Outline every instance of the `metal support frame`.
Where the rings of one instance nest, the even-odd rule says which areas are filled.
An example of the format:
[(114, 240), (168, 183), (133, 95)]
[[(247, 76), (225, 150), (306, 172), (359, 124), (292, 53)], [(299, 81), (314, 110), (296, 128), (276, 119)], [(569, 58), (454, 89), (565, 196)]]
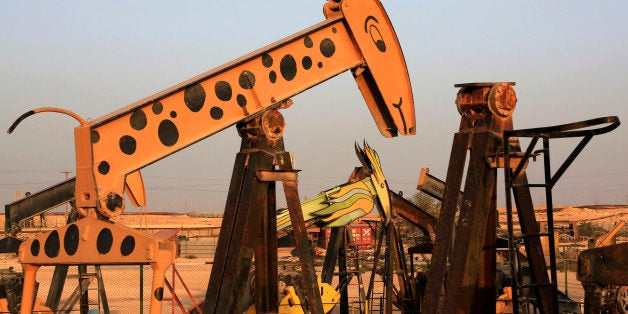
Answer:
[[(485, 160), (486, 156), (496, 151), (498, 139), (491, 132), (482, 132), (471, 135), (467, 133), (459, 133), (455, 135), (447, 177), (443, 205), (439, 219), (434, 250), (423, 307), (425, 313), (434, 313), (438, 305), (442, 283), (446, 280), (444, 306), (446, 313), (460, 312), (469, 313), (472, 308), (479, 309), (479, 312), (488, 313), (495, 311), (495, 231), (495, 201), (496, 169), (491, 169)], [(458, 224), (456, 224), (456, 206), (463, 175), (468, 144), (472, 147), (465, 184), (463, 205), (459, 210)], [(450, 253), (453, 227), (456, 234), (453, 246), (453, 253)], [(448, 257), (450, 266), (448, 272), (446, 265)]]
[[(581, 252), (578, 258), (578, 271), (577, 275), (583, 286), (585, 291), (585, 296), (584, 313), (588, 314), (599, 313), (603, 312), (602, 301), (602, 296), (604, 292), (608, 292), (608, 289), (614, 286), (623, 286), (623, 290), (628, 284), (628, 265), (626, 262), (626, 256), (628, 256), (628, 243), (622, 243), (586, 250)], [(622, 304), (615, 304), (625, 310), (625, 302)]]
[[(390, 219), (387, 224), (382, 220), (377, 228), (371, 227), (376, 234), (377, 241), (374, 262), (369, 282), (367, 293), (364, 293), (362, 278), (358, 271), (358, 280), (360, 300), (371, 300), (373, 296), (375, 277), (379, 267), (379, 259), (384, 242), (386, 246), (384, 251), (385, 259), (384, 269), (378, 272), (382, 275), (385, 289), (383, 301), (385, 313), (391, 313), (394, 305), (406, 313), (416, 313), (419, 309), (419, 303), (418, 292), (411, 276), (400, 235), (394, 219)], [(434, 226), (436, 222), (436, 218), (392, 191), (388, 191), (388, 195), (391, 201), (393, 217), (398, 216), (406, 220), (423, 231), (428, 236), (434, 233)], [(345, 227), (345, 231), (340, 231), (333, 227), (330, 233), (330, 238), (323, 271), (323, 279), (328, 278), (330, 283), (336, 257), (336, 255), (346, 255), (346, 250), (353, 241), (350, 227)], [(360, 180), (369, 175), (367, 170), (363, 167), (357, 167), (350, 176), (349, 181)], [(346, 271), (346, 261), (339, 257), (339, 268), (341, 277)], [(341, 313), (348, 313), (348, 306), (344, 307), (341, 299)], [(355, 264), (357, 270), (359, 267), (359, 263), (356, 259)], [(346, 283), (351, 280), (351, 276), (347, 276)], [(393, 284), (396, 277), (398, 285)], [(375, 206), (380, 206), (379, 202), (375, 202)], [(344, 232), (344, 236), (340, 236), (339, 232)], [(339, 281), (343, 284), (343, 277)]]
[[(547, 311), (558, 312), (558, 296), (553, 220), (553, 206), (552, 189), (575, 159), (595, 135), (603, 134), (614, 130), (620, 123), (618, 117), (604, 117), (584, 121), (550, 127), (504, 131), (504, 138), (503, 147), (508, 231), (509, 235), (509, 245), (510, 265), (513, 278), (518, 278), (519, 264), (517, 260), (517, 251), (513, 229), (513, 212), (511, 190), (514, 196), (527, 255), (533, 274), (534, 283), (531, 285), (535, 290), (538, 305)], [(568, 156), (555, 173), (552, 174), (550, 159), (550, 139), (582, 137), (581, 141)], [(545, 189), (548, 230), (547, 234), (541, 233), (536, 223), (529, 188), (536, 187)], [(543, 153), (544, 183), (536, 184), (528, 183), (525, 173), (528, 159), (539, 153)], [(551, 282), (547, 278), (547, 273), (543, 255), (540, 245), (540, 236), (548, 236), (550, 269)], [(513, 309), (519, 309), (520, 287), (516, 279), (512, 281)], [(522, 156), (518, 138), (532, 138)], [(534, 151), (540, 139), (543, 149)], [(517, 163), (510, 163), (511, 157), (517, 155)], [(609, 124), (602, 127), (590, 129), (601, 124)]]
[[(461, 114), (460, 130), (454, 136), (443, 196), (443, 201), (437, 227), (432, 261), (424, 298), (421, 307), (422, 313), (436, 313), (437, 309), (442, 306), (445, 313), (495, 312), (495, 270), (496, 182), (497, 172), (488, 157), (496, 155), (501, 147), (501, 134), (503, 130), (513, 128), (511, 115), (516, 103), (516, 97), (512, 88), (513, 83), (472, 83), (455, 85), (461, 88), (458, 94), (456, 103)], [(458, 209), (460, 193), (468, 152), (470, 151), (465, 183), (463, 201)], [(442, 305), (440, 301), (443, 288), (445, 293)]]
[[(333, 278), (336, 262), (338, 266), (338, 278), (339, 284), (337, 288), (340, 292), (339, 313), (349, 313), (355, 309), (350, 309), (348, 287), (355, 276), (358, 287), (358, 313), (368, 313), (366, 300), (367, 299), (362, 278), (362, 273), (359, 258), (359, 245), (355, 245), (352, 231), (350, 226), (343, 226), (331, 228), (329, 239), (322, 272), (322, 282), (331, 284)], [(347, 266), (350, 259), (353, 260), (354, 271), (349, 271)], [(349, 257), (349, 250), (353, 248), (353, 257)]]
[[(461, 88), (457, 95), (456, 104), (462, 116), (459, 131), (454, 137), (434, 249), (428, 281), (422, 307), (424, 313), (435, 313), (441, 305), (445, 313), (486, 313), (495, 312), (496, 199), (496, 168), (505, 168), (510, 258), (513, 279), (513, 310), (519, 312), (518, 274), (519, 262), (514, 245), (512, 210), (512, 200), (515, 202), (528, 262), (532, 272), (533, 284), (525, 286), (534, 289), (535, 304), (541, 313), (554, 313), (559, 312), (554, 245), (551, 189), (593, 136), (611, 131), (619, 125), (618, 117), (607, 117), (551, 127), (520, 130), (513, 130), (512, 113), (516, 105), (516, 97), (511, 83), (473, 83), (455, 85)], [(553, 176), (550, 169), (549, 138), (584, 137)], [(545, 169), (545, 184), (529, 184), (526, 173), (527, 160), (535, 154), (534, 147), (542, 137)], [(544, 187), (546, 192), (549, 232), (542, 235), (537, 224), (529, 187)], [(550, 280), (540, 238), (549, 235)], [(457, 207), (468, 151), (470, 151), (463, 198), (461, 205)], [(525, 152), (520, 151), (519, 137), (533, 137), (532, 142)], [(609, 125), (595, 129), (590, 128), (600, 124)], [(444, 288), (444, 300), (439, 299)]]
[(248, 305), (243, 303), (245, 293), (244, 289), (254, 258), (255, 262), (255, 306), (258, 313), (278, 312), (277, 275), (277, 248), (275, 181), (282, 181), (289, 211), (297, 250), (301, 265), (301, 283), (308, 302), (308, 310), (312, 313), (323, 313), (322, 305), (311, 252), (297, 190), (296, 172), (293, 167), (289, 153), (284, 150), (282, 133), (284, 124), (283, 118), (277, 110), (271, 110), (248, 122), (237, 124), (238, 131), (242, 139), (240, 152), (236, 156), (233, 173), (215, 256), (204, 304), (202, 308), (204, 313), (232, 313), (245, 310)]
[[(381, 275), (384, 289), (383, 296), (384, 313), (393, 313), (393, 306), (397, 307), (403, 313), (416, 313), (419, 309), (419, 304), (416, 304), (417, 299), (415, 297), (417, 293), (408, 271), (408, 267), (402, 242), (400, 238), (399, 231), (393, 219), (391, 219), (387, 225), (382, 224), (377, 229), (377, 236), (376, 249), (374, 255), (374, 261), (365, 298), (368, 300), (373, 300), (376, 273)], [(383, 248), (384, 262), (383, 269), (380, 269), (379, 261)], [(369, 306), (373, 306), (375, 302), (370, 302)], [(397, 279), (397, 285), (393, 282)]]
[[(86, 265), (81, 265), (77, 266), (79, 275), (79, 280), (76, 293), (80, 293), (80, 299), (77, 294), (77, 299), (72, 302), (66, 302), (66, 305), (59, 308), (59, 303), (62, 295), (70, 265), (56, 265), (53, 272), (53, 278), (52, 278), (45, 305), (51, 309), (63, 309), (69, 306), (72, 307), (76, 301), (80, 301), (80, 309), (81, 313), (87, 313), (89, 310), (89, 299), (87, 287), (91, 282), (81, 279), (86, 272)], [(110, 312), (104, 284), (101, 273), (100, 265), (94, 265), (98, 288), (98, 296), (101, 309), (106, 314)], [(73, 223), (79, 219), (79, 215), (74, 206), (73, 202), (71, 200), (72, 209), (67, 216), (66, 224)], [(84, 285), (86, 289), (81, 289)], [(73, 179), (70, 182), (74, 183)]]
[(5, 233), (15, 236), (20, 230), (20, 222), (28, 218), (41, 214), (58, 206), (68, 202), (74, 198), (75, 182), (75, 178), (71, 178), (67, 180), (30, 195), (24, 198), (5, 205)]

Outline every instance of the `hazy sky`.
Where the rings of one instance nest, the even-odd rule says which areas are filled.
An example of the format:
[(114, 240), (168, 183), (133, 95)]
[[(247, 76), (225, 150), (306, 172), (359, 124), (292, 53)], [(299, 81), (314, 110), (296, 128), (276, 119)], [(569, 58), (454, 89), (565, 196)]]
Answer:
[[(379, 153), (391, 190), (413, 194), (420, 169), (427, 166), (435, 176), (445, 178), (453, 133), (457, 131), (460, 119), (455, 106), (456, 83), (487, 81), (515, 81), (519, 102), (514, 114), (515, 128), (541, 127), (612, 115), (627, 119), (628, 79), (628, 1), (432, 1), (384, 0), (403, 49), (412, 82), (417, 118), (417, 136), (388, 139), (381, 137), (351, 76), (348, 72), (294, 97), (294, 106), (282, 111), (286, 120), (285, 143), (300, 170), (300, 197), (314, 197), (319, 191), (345, 182), (354, 166), (360, 165), (352, 149), (355, 141), (367, 140)], [(191, 1), (177, 2), (147, 1), (104, 2), (82, 1), (5, 1), (0, 7), (0, 94), (2, 98), (0, 128), (6, 129), (21, 114), (36, 107), (53, 106), (67, 109), (92, 120), (322, 21), (322, 1), (265, 1)], [(234, 159), (241, 142), (233, 127), (143, 169), (150, 211), (223, 210)], [(25, 120), (12, 135), (0, 134), (0, 199), (4, 205), (12, 200), (14, 191), (34, 192), (65, 179), (62, 170), (74, 171), (73, 118), (47, 112)], [(595, 137), (554, 189), (554, 204), (624, 204), (628, 203), (627, 128), (624, 124), (612, 133)], [(556, 162), (576, 144), (572, 141), (552, 141), (552, 157)], [(537, 204), (545, 198), (536, 190), (534, 200)], [(503, 186), (500, 180), (499, 198), (503, 200)], [(531, 167), (542, 168), (539, 161)]]

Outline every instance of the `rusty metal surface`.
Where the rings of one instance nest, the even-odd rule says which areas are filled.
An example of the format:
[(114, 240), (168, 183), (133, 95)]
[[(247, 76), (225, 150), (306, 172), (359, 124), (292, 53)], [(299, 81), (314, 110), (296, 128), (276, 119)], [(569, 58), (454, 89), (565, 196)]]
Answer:
[(443, 195), (445, 187), (445, 183), (437, 178), (429, 174), (429, 168), (422, 168), (419, 177), (417, 185), (417, 189), (437, 199), (442, 200)]
[(20, 245), (23, 241), (23, 240), (17, 238), (10, 235), (1, 239), (0, 240), (0, 253), (17, 253)]
[(385, 233), (386, 233), (384, 228), (377, 228), (373, 231), (376, 233), (376, 244), (375, 251), (373, 255), (374, 256), (373, 263), (373, 270), (370, 275), (369, 282), (366, 295), (366, 299), (371, 299), (373, 295), (375, 283), (376, 270), (378, 269), (380, 262), (380, 258), (382, 254), (382, 248), (384, 243)]
[[(496, 148), (495, 140), (488, 131), (474, 134), (465, 184), (464, 200), (459, 212), (458, 222), (456, 226), (456, 236), (450, 263), (451, 267), (446, 282), (445, 305), (445, 311), (451, 313), (458, 311), (465, 313), (469, 313), (474, 300), (482, 299), (481, 303), (494, 303), (494, 293), (488, 295), (489, 301), (486, 294), (476, 294), (476, 284), (480, 267), (479, 258), (482, 251), (483, 242), (490, 208), (490, 201), (495, 192), (496, 176), (496, 170), (488, 167), (484, 160), (484, 156)], [(493, 291), (495, 282), (493, 279), (492, 286)]]
[(628, 242), (619, 244), (590, 249), (581, 252), (578, 257), (578, 268), (577, 277), (579, 281), (605, 284), (628, 285)]
[(266, 205), (261, 207), (261, 212), (259, 240), (262, 244), (256, 246), (255, 251), (255, 296), (256, 308), (259, 313), (273, 313), (278, 311), (279, 298), (278, 289), (278, 271), (277, 239), (276, 202), (276, 185), (274, 181), (270, 181), (267, 185), (266, 198)]
[[(553, 312), (558, 310), (556, 279), (556, 259), (554, 250), (553, 223), (553, 204), (551, 190), (570, 165), (594, 136), (612, 131), (619, 126), (619, 118), (611, 116), (555, 126), (518, 130), (504, 130), (504, 157), (506, 188), (506, 196), (510, 242), (513, 243), (512, 230), (512, 210), (510, 190), (512, 189), (522, 232), (528, 260), (535, 279), (535, 293), (537, 297), (537, 304), (542, 312)], [(550, 279), (547, 274), (545, 259), (540, 245), (539, 230), (536, 220), (529, 187), (540, 187), (545, 188), (549, 241)], [(554, 173), (550, 169), (550, 138), (572, 138), (581, 137), (580, 141), (574, 149), (566, 158)], [(544, 183), (536, 184), (530, 184), (527, 179), (525, 162), (534, 154), (536, 145), (542, 139), (543, 150), (539, 150), (543, 155), (544, 177)], [(519, 144), (520, 137), (529, 137), (531, 140), (523, 155)], [(512, 152), (520, 158), (519, 164), (513, 167), (509, 160)], [(516, 307), (518, 292), (514, 281), (513, 298)], [(514, 257), (514, 248), (511, 243), (510, 251), (511, 261)], [(510, 268), (516, 273), (516, 267), (513, 263)]]
[(612, 245), (586, 250), (579, 254), (578, 259), (577, 277), (582, 283), (585, 293), (584, 313), (589, 314), (596, 314), (602, 312), (602, 301), (609, 285), (628, 286), (628, 243), (622, 243), (620, 244)]
[[(461, 115), (460, 130), (454, 137), (441, 212), (438, 225), (433, 257), (422, 307), (423, 313), (435, 313), (438, 307), (440, 292), (445, 280), (444, 311), (448, 313), (458, 312), (465, 313), (474, 311), (495, 312), (495, 229), (496, 167), (490, 163), (490, 156), (497, 156), (502, 146), (504, 130), (512, 130), (512, 120), (511, 115), (516, 105), (516, 96), (512, 87), (514, 83), (473, 83), (455, 85), (461, 88), (457, 95), (456, 104)], [(552, 312), (552, 304), (555, 297), (550, 287), (545, 286), (548, 281), (544, 258), (538, 258), (536, 252), (542, 253), (538, 238), (530, 241), (526, 240), (526, 245), (532, 252), (531, 264), (536, 271), (537, 296), (543, 303), (540, 307), (542, 313)], [(535, 225), (533, 209), (529, 192), (529, 188), (526, 186), (515, 189), (515, 198), (520, 212), (525, 212), (520, 219), (523, 229), (533, 229)], [(459, 210), (459, 217), (456, 224), (456, 203), (465, 167), (467, 149), (471, 151), (465, 184), (463, 201)], [(454, 226), (457, 234), (452, 251), (451, 242)], [(524, 170), (518, 179), (527, 181)], [(446, 273), (448, 257), (450, 250), (449, 263), (449, 273)]]
[(75, 177), (62, 182), (30, 195), (24, 198), (5, 205), (5, 231), (9, 234), (15, 235), (19, 230), (19, 222), (42, 213), (68, 202), (74, 198), (75, 182)]
[(417, 207), (426, 212), (432, 214), (436, 219), (440, 213), (441, 205), (442, 201), (435, 198), (419, 190), (412, 196), (412, 201)]
[[(351, 277), (347, 272), (347, 246), (342, 244), (339, 248), (338, 257), (338, 264), (339, 282), (345, 286), (341, 290), (341, 296), (339, 302), (339, 307), (340, 313), (349, 313), (349, 301), (347, 285)], [(339, 235), (343, 244), (347, 244), (347, 226), (340, 227), (340, 233)]]
[(465, 161), (467, 153), (467, 144), (469, 137), (469, 133), (459, 133), (454, 135), (449, 165), (446, 180), (447, 184), (444, 191), (443, 202), (436, 232), (436, 238), (434, 242), (434, 251), (432, 255), (431, 266), (429, 271), (428, 280), (423, 301), (421, 307), (422, 312), (427, 313), (436, 313), (439, 302), (442, 286), (444, 282), (447, 259), (451, 246), (452, 234), (455, 223), (456, 206), (464, 172)]
[(416, 205), (396, 193), (391, 191), (391, 198), (393, 210), (396, 214), (403, 218), (414, 225), (423, 230), (426, 235), (434, 235), (435, 233), (437, 222), (437, 218), (419, 206)]
[[(524, 238), (524, 244), (529, 265), (532, 271), (535, 282), (540, 285), (534, 287), (540, 309), (544, 313), (551, 313), (555, 305), (556, 293), (550, 284), (549, 277), (547, 273), (547, 266), (539, 236), (528, 236)], [(530, 191), (528, 187), (528, 181), (525, 170), (513, 180), (513, 196), (521, 229), (521, 233), (527, 235), (537, 235), (541, 233), (534, 213), (534, 207)], [(514, 289), (513, 290), (513, 297), (516, 296)]]
[(261, 181), (296, 181), (298, 176), (297, 177), (298, 172), (292, 170), (288, 171), (274, 170), (258, 170), (256, 173), (256, 177)]
[(496, 193), (492, 193), (489, 205), (484, 237), (480, 255), (480, 264), (476, 287), (476, 294), (483, 297), (473, 298), (473, 305), (471, 309), (471, 313), (494, 313), (496, 310), (496, 303), (491, 300), (491, 295), (495, 293), (496, 285), (496, 276), (497, 262), (496, 258), (497, 248), (497, 239), (495, 230), (497, 226), (497, 216)]
[[(272, 285), (273, 278), (269, 273), (276, 272), (276, 253), (276, 244), (269, 246), (262, 234), (262, 229), (269, 226), (261, 224), (268, 209), (268, 194), (272, 194), (276, 191), (269, 191), (268, 182), (258, 180), (256, 176), (259, 170), (272, 170), (274, 156), (264, 151), (272, 148), (267, 143), (263, 146), (258, 146), (256, 150), (251, 150), (245, 153), (241, 152), (237, 154), (231, 183), (213, 265), (206, 295), (206, 301), (203, 308), (203, 313), (222, 313), (239, 311), (247, 306), (242, 302), (245, 295), (244, 288), (248, 279), (254, 255), (261, 260), (256, 263), (263, 267), (255, 270), (263, 280), (271, 280), (260, 287), (260, 294), (256, 299), (257, 306), (277, 311), (278, 307), (278, 302), (277, 298), (269, 300), (269, 296), (263, 295), (267, 286), (276, 289), (277, 285)], [(242, 147), (251, 147), (251, 138), (242, 133)], [(274, 248), (275, 253), (273, 258), (269, 253)], [(264, 143), (258, 138), (256, 144)], [(269, 269), (273, 263), (275, 268)]]
[(331, 228), (324, 261), (321, 276), (321, 281), (325, 283), (331, 284), (333, 279), (337, 258), (340, 251), (340, 247), (344, 245), (342, 234), (344, 227), (335, 227)]
[(239, 202), (241, 192), (240, 190), (243, 183), (246, 166), (247, 154), (239, 153), (236, 156), (223, 218), (217, 244), (209, 282), (205, 297), (205, 301), (202, 305), (202, 309), (204, 313), (214, 313), (217, 305), (221, 283), (225, 274), (226, 260), (228, 255), (231, 242), (231, 237), (236, 226), (236, 222), (239, 222), (238, 216)]
[[(242, 138), (241, 149), (237, 155), (218, 242), (203, 309), (203, 313), (230, 313), (245, 310), (248, 305), (243, 303), (246, 283), (255, 257), (255, 307), (258, 312), (277, 312), (279, 304), (277, 289), (277, 235), (275, 181), (281, 181), (283, 185), (302, 271), (301, 276), (303, 290), (308, 301), (309, 311), (313, 313), (322, 313), (322, 306), (309, 243), (300, 205), (297, 187), (297, 172), (293, 169), (289, 153), (284, 150), (283, 139), (274, 127), (268, 127), (268, 120), (263, 116), (238, 125), (238, 132)], [(273, 121), (284, 121), (276, 111), (273, 115)]]
[[(318, 282), (314, 267), (314, 259), (307, 233), (304, 220), (297, 187), (297, 181), (282, 181), (283, 186), (286, 197), (287, 206), (290, 213), (290, 217), (296, 248), (301, 264), (301, 284), (304, 290), (305, 295), (309, 303), (309, 312), (323, 314), (323, 309), (320, 291), (318, 286)], [(294, 170), (288, 153), (285, 153), (284, 160), (284, 164), (279, 165), (279, 170)]]

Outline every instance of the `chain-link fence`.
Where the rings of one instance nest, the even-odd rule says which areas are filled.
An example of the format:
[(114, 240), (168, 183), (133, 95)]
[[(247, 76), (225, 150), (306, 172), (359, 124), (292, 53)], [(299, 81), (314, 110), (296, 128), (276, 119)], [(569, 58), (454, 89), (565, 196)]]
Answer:
[[(87, 266), (87, 279), (91, 281), (88, 287), (84, 285), (83, 289), (88, 291), (89, 298), (88, 303), (91, 309), (99, 309), (102, 314), (103, 307), (106, 302), (111, 313), (148, 313), (152, 291), (152, 268), (148, 265), (121, 265), (119, 266), (101, 266), (100, 271), (104, 287), (106, 300), (98, 295), (98, 276), (93, 276), (98, 270), (93, 266)], [(176, 264), (167, 269), (162, 306), (162, 313), (178, 313), (187, 312), (204, 300), (212, 265), (207, 263), (205, 258), (200, 257), (192, 258), (196, 251), (191, 247), (187, 258), (179, 258)], [(582, 286), (576, 278), (573, 267), (576, 261), (568, 258), (566, 252), (562, 251), (557, 261), (558, 267), (558, 286), (561, 291), (568, 292), (569, 297), (578, 302), (582, 302), (584, 295)], [(58, 310), (62, 313), (79, 313), (79, 302), (78, 296), (80, 291), (79, 284), (80, 280), (77, 266), (73, 266), (69, 269), (58, 306), (53, 310)], [(39, 285), (39, 298), (45, 303), (50, 288), (54, 270), (53, 266), (44, 266), (38, 271), (37, 278)], [(384, 291), (380, 276), (376, 276), (376, 280), (369, 306), (370, 311), (375, 312), (382, 308)], [(350, 308), (357, 313), (367, 305), (359, 302), (360, 288), (355, 277), (348, 285)], [(292, 257), (287, 260), (280, 260), (280, 273), (299, 273), (299, 267), (298, 259)], [(370, 276), (370, 271), (362, 272), (363, 285), (362, 289), (367, 289)], [(335, 276), (332, 285), (335, 289), (338, 285), (338, 277)], [(361, 265), (362, 271), (370, 270), (371, 265)], [(319, 275), (323, 269), (317, 265), (316, 270)], [(174, 290), (174, 297), (170, 291), (169, 286)]]
[[(88, 286), (83, 283), (83, 291), (87, 291), (89, 298), (88, 304), (91, 310), (102, 309), (106, 302), (111, 313), (149, 313), (149, 309), (152, 290), (153, 271), (149, 265), (123, 265), (119, 266), (100, 266), (106, 301), (98, 294), (98, 281), (95, 266), (87, 266), (87, 276), (82, 276), (90, 282)], [(182, 313), (181, 307), (187, 312), (194, 307), (194, 302), (199, 303), (204, 299), (211, 268), (210, 264), (198, 263), (180, 263), (168, 269), (166, 273), (167, 283), (164, 288), (162, 307), (162, 313)], [(72, 266), (68, 271), (58, 307), (54, 309), (64, 313), (79, 313), (78, 293), (80, 295), (78, 267)], [(45, 303), (52, 282), (54, 267), (43, 267), (38, 271), (37, 278), (39, 285), (39, 298)], [(176, 299), (171, 292), (168, 285), (172, 286)]]

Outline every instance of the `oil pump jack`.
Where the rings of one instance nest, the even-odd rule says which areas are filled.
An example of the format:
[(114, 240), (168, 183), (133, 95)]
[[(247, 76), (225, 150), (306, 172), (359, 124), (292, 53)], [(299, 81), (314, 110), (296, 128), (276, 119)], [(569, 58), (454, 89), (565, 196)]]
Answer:
[[(496, 223), (496, 202), (497, 168), (504, 168), (509, 240), (509, 260), (511, 265), (513, 312), (518, 313), (522, 303), (530, 304), (541, 313), (559, 313), (554, 246), (552, 208), (552, 188), (579, 154), (594, 136), (609, 132), (620, 126), (619, 118), (612, 116), (593, 119), (569, 124), (540, 128), (513, 130), (513, 114), (517, 100), (512, 82), (456, 84), (460, 89), (456, 98), (456, 105), (461, 116), (459, 132), (454, 135), (449, 165), (443, 193), (443, 200), (436, 231), (436, 237), (425, 294), (421, 304), (421, 313), (435, 313), (439, 307), (446, 313), (495, 313)], [(581, 138), (579, 143), (555, 172), (551, 172), (550, 157), (550, 139)], [(541, 233), (537, 224), (529, 188), (545, 188), (547, 219), (550, 230), (546, 233)], [(529, 183), (526, 171), (529, 159), (543, 154), (544, 183)], [(519, 283), (522, 262), (518, 259), (519, 245), (523, 241), (533, 283)], [(513, 199), (515, 203), (521, 232), (515, 235), (513, 225)], [(544, 236), (549, 238), (549, 252), (543, 252), (540, 240)], [(458, 207), (463, 176), (466, 171), (463, 200)], [(520, 138), (531, 138), (528, 147), (522, 151)], [(534, 290), (534, 300), (521, 292)], [(534, 150), (539, 140), (543, 143), (542, 149)], [(549, 255), (549, 276), (545, 255)], [(468, 166), (465, 170), (469, 151)]]
[[(395, 217), (401, 217), (422, 231), (424, 244), (430, 245), (438, 219), (420, 206), (416, 205), (389, 189), (377, 152), (366, 143), (361, 147), (356, 143), (355, 150), (361, 166), (355, 168), (349, 177), (348, 182), (321, 192), (318, 196), (301, 204), (306, 224), (330, 229), (321, 276), (321, 283), (330, 285), (336, 273), (338, 277), (337, 295), (332, 298), (328, 298), (328, 302), (339, 303), (339, 313), (348, 313), (354, 309), (362, 313), (378, 308), (388, 313), (392, 311), (393, 305), (405, 312), (412, 313), (419, 310), (420, 294), (418, 290), (417, 279), (408, 267), (403, 244)], [(372, 212), (376, 208), (380, 218), (374, 225), (370, 224), (370, 232), (375, 235), (375, 248), (371, 273), (367, 285), (363, 281), (362, 275), (363, 269), (359, 260), (360, 250), (355, 244), (350, 224), (356, 220)], [(359, 292), (357, 304), (350, 311), (348, 286), (355, 277)], [(286, 210), (279, 210), (277, 217), (278, 230), (290, 227)], [(375, 286), (379, 286), (384, 283), (381, 289), (382, 298), (375, 298)], [(380, 276), (382, 280), (375, 283), (376, 275)], [(384, 259), (384, 265), (380, 265), (380, 257)], [(347, 266), (353, 266), (353, 270), (349, 271)]]
[(275, 206), (275, 181), (283, 184), (303, 273), (302, 281), (310, 313), (322, 313), (322, 308), (298, 196), (297, 176), (283, 142), (284, 119), (280, 112), (291, 104), (291, 97), (345, 71), (351, 71), (380, 132), (384, 137), (415, 134), (414, 104), (406, 65), (398, 40), (386, 12), (378, 0), (330, 0), (323, 5), (324, 21), (275, 43), (92, 121), (88, 121), (69, 111), (56, 108), (39, 108), (21, 115), (10, 128), (10, 134), (24, 118), (40, 112), (57, 112), (73, 116), (80, 124), (74, 129), (76, 156), (76, 176), (73, 202), (82, 218), (63, 227), (25, 241), (19, 248), (18, 257), (25, 273), (21, 313), (32, 312), (37, 269), (45, 265), (99, 265), (150, 264), (153, 269), (150, 313), (160, 313), (165, 271), (172, 263), (176, 253), (174, 244), (110, 221), (124, 210), (124, 192), (135, 205), (146, 203), (140, 169), (235, 124), (242, 139), (240, 151), (236, 156), (226, 207), (203, 309), (203, 313), (226, 313), (241, 309), (244, 282), (255, 257), (256, 281), (256, 311), (261, 312), (277, 312), (277, 270)]

